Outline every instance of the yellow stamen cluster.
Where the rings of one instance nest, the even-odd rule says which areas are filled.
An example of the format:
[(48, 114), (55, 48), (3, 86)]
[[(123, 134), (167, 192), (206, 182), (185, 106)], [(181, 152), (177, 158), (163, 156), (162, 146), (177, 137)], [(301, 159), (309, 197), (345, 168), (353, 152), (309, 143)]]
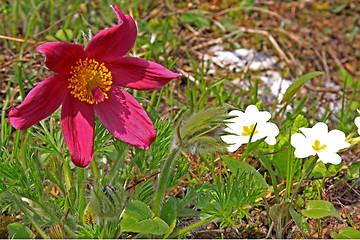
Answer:
[(324, 144), (320, 146), (320, 142), (319, 140), (315, 140), (314, 143), (315, 144), (311, 147), (317, 152), (321, 152), (328, 146)]
[[(84, 60), (80, 59), (76, 64), (76, 65), (71, 67), (71, 77), (69, 80), (69, 84), (68, 88), (71, 89), (71, 94), (73, 94), (75, 98), (77, 98), (82, 101), (85, 101), (91, 104), (100, 102), (108, 98), (107, 93), (110, 90), (112, 82), (112, 76), (110, 71), (105, 67), (103, 63), (99, 64), (96, 60), (87, 58)], [(99, 93), (101, 97), (99, 99)]]
[[(255, 127), (255, 126), (253, 123), (250, 127), (248, 126), (243, 126), (243, 131), (242, 136), (251, 136), (251, 134), (253, 131)], [(254, 134), (258, 133), (258, 131), (254, 131)]]

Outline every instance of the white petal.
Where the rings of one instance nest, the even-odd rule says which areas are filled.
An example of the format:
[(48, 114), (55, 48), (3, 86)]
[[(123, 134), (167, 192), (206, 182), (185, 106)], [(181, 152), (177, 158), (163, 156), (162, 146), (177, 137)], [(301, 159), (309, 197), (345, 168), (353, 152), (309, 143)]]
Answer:
[(317, 122), (312, 128), (300, 128), (300, 132), (301, 130), (308, 139), (309, 137), (309, 140), (317, 139), (321, 137), (321, 136), (325, 136), (328, 132), (328, 127), (325, 123), (321, 122)]
[(295, 153), (294, 153), (297, 158), (303, 158), (307, 157), (311, 155), (315, 155), (316, 153), (312, 147), (311, 148), (311, 144), (309, 141), (305, 136), (299, 133), (296, 133), (291, 136), (291, 144), (295, 149)]
[(331, 130), (327, 135), (326, 143), (328, 144), (327, 149), (331, 150), (331, 152), (336, 152), (342, 149), (350, 147), (350, 145), (349, 143), (345, 141), (346, 136), (345, 135), (342, 131), (338, 130), (334, 129), (336, 130)]
[(330, 152), (320, 152), (318, 153), (319, 159), (319, 160), (326, 164), (326, 163), (337, 164), (341, 163), (341, 158), (338, 154)]
[(228, 144), (233, 144), (237, 142), (238, 142), (238, 137), (240, 136), (234, 135), (223, 135), (225, 136), (221, 136), (221, 139)]
[(265, 140), (266, 143), (270, 145), (275, 145), (276, 144), (276, 140), (275, 136), (268, 136)]
[(358, 129), (358, 133), (360, 136), (360, 117), (356, 117), (354, 121), (354, 122)]
[(235, 144), (229, 145), (227, 148), (228, 151), (231, 152), (235, 152), (242, 144), (237, 143)]
[(306, 145), (307, 140), (305, 136), (303, 134), (299, 133), (296, 133), (291, 136), (291, 141), (290, 141), (292, 146), (295, 148), (301, 148), (305, 143)]
[(301, 149), (298, 148), (297, 150), (296, 148), (294, 154), (296, 158), (305, 158), (316, 154), (315, 151), (311, 151), (311, 149), (307, 148), (306, 150), (305, 148)]

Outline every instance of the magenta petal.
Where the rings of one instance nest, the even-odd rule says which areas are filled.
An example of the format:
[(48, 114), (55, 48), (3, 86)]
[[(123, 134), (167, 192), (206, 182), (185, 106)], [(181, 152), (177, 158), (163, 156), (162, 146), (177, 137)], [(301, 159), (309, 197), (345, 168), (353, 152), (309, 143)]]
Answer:
[(54, 72), (59, 73), (69, 74), (71, 70), (71, 66), (75, 65), (78, 60), (85, 57), (85, 52), (83, 48), (79, 45), (65, 42), (49, 42), (41, 45), (37, 47), (37, 51), (43, 53), (46, 57), (45, 64), (47, 68)]
[(65, 100), (62, 107), (61, 118), (61, 126), (65, 141), (70, 153), (72, 162), (77, 166), (81, 167), (85, 167), (91, 162), (93, 158), (94, 136), (95, 119), (94, 112), (92, 106), (85, 102), (80, 101), (76, 99), (70, 94)]
[(109, 131), (113, 135), (123, 141), (142, 149), (148, 149), (156, 137), (156, 131), (151, 121), (142, 107), (128, 92), (123, 89), (113, 85), (108, 94), (109, 98), (103, 102), (93, 105), (96, 114), (102, 123)]
[(135, 23), (133, 19), (128, 15), (124, 15), (118, 8), (119, 7), (112, 5), (120, 21), (118, 25), (101, 31), (92, 38), (85, 50), (87, 57), (95, 59), (100, 62), (104, 62), (121, 57), (127, 54), (134, 44), (136, 39), (137, 33), (137, 28)]
[(151, 91), (162, 88), (164, 86), (172, 79), (180, 76), (179, 74), (172, 72), (166, 68), (156, 63), (142, 59), (133, 57), (125, 56), (114, 61), (106, 63), (106, 67), (111, 71), (113, 79), (113, 84), (119, 86), (126, 87), (134, 89)]
[(19, 106), (12, 108), (9, 114), (9, 121), (12, 126), (17, 129), (26, 129), (52, 114), (61, 104), (64, 100), (69, 91), (67, 87), (67, 79), (62, 75), (57, 74), (49, 77), (41, 82), (30, 91), (24, 100)]

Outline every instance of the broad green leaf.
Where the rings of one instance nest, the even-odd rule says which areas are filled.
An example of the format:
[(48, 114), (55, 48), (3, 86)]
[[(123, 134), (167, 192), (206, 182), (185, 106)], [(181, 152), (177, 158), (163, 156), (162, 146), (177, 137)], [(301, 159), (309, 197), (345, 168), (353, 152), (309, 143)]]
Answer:
[(269, 212), (270, 216), (270, 218), (274, 221), (275, 221), (279, 222), (283, 217), (287, 216), (290, 203), (290, 201), (286, 201), (280, 204), (276, 204), (272, 206)]
[(200, 214), (199, 212), (193, 209), (187, 208), (181, 208), (183, 209), (179, 209), (178, 212), (178, 217), (186, 217), (195, 216), (199, 216)]
[[(274, 154), (273, 153), (272, 159), (269, 159), (269, 160), (276, 170), (276, 173), (280, 178), (285, 179), (287, 175), (287, 170), (289, 162), (289, 154), (290, 148), (281, 151)], [(288, 139), (288, 136), (287, 137)]]
[(312, 78), (320, 75), (324, 73), (322, 72), (312, 72), (301, 77), (290, 86), (286, 91), (281, 102), (281, 104), (285, 103), (289, 103), (293, 97), (306, 82)]
[(356, 162), (354, 163), (353, 163), (349, 166), (348, 167), (347, 176), (345, 176), (349, 179), (353, 179), (358, 178), (360, 177), (359, 173), (360, 169), (360, 162)]
[(161, 235), (167, 233), (169, 230), (169, 226), (161, 219), (157, 217), (156, 217), (152, 219), (146, 219), (141, 221), (137, 221), (129, 216), (124, 216), (124, 217), (120, 224), (121, 228), (122, 231), (126, 231), (143, 233), (147, 233), (157, 235)]
[(170, 197), (164, 205), (162, 209), (160, 214), (160, 218), (166, 222), (169, 226), (175, 221), (176, 221), (177, 213), (176, 201), (174, 197), (172, 196), (170, 196)]
[(126, 206), (123, 218), (120, 224), (122, 231), (127, 231), (144, 233), (148, 233), (157, 235), (161, 235), (166, 233), (170, 230), (168, 224), (161, 219), (155, 216), (149, 207), (144, 203), (140, 201), (136, 200), (131, 202)]
[(345, 227), (340, 229), (339, 233), (333, 232), (331, 233), (331, 237), (335, 239), (360, 239), (360, 232), (357, 230), (351, 227)]
[(325, 164), (323, 162), (319, 161), (320, 162), (317, 162), (314, 168), (309, 176), (310, 177), (324, 177), (326, 174), (327, 169)]
[(129, 203), (126, 207), (125, 212), (124, 214), (129, 216), (134, 219), (134, 220), (139, 221), (146, 219), (151, 218), (155, 215), (154, 214), (148, 206), (144, 203), (140, 201), (136, 200)]
[(309, 235), (311, 233), (311, 229), (309, 225), (305, 219), (295, 211), (290, 208), (289, 210), (292, 217), (294, 221), (301, 231), (305, 234)]
[(228, 156), (223, 156), (221, 157), (229, 168), (231, 172), (235, 174), (239, 171), (241, 173), (243, 172), (247, 172), (253, 174), (253, 180), (258, 182), (260, 188), (268, 188), (268, 186), (266, 182), (260, 173), (259, 173), (251, 166), (247, 164), (246, 163)]
[(333, 204), (327, 201), (321, 200), (309, 200), (306, 205), (306, 209), (302, 210), (302, 214), (306, 217), (310, 218), (314, 218), (316, 219), (331, 216), (335, 217), (342, 221), (344, 221), (338, 213), (334, 207)]
[(35, 235), (34, 234), (28, 227), (19, 223), (12, 223), (7, 226), (10, 236), (10, 238), (17, 239), (33, 239)]

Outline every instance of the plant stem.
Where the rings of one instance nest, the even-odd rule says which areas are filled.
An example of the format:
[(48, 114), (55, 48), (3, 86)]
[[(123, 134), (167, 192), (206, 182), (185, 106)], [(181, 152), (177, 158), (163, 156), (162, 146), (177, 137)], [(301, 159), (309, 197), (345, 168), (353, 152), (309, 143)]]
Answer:
[(318, 156), (316, 156), (305, 171), (304, 173), (301, 177), (295, 188), (290, 200), (291, 204), (293, 201), (293, 200), (299, 189), (301, 184), (303, 181), (313, 169), (315, 166), (318, 159)]
[(169, 178), (171, 171), (178, 154), (179, 154), (179, 149), (176, 147), (172, 148), (171, 148), (169, 153), (166, 159), (161, 172), (157, 188), (153, 211), (156, 217), (160, 215), (161, 204), (166, 192)]
[(78, 218), (79, 223), (82, 223), (83, 221), (83, 217), (86, 206), (85, 186), (85, 169), (83, 168), (78, 167), (77, 169), (78, 171), (78, 192), (79, 210), (79, 216), (78, 214), (79, 220)]
[(30, 215), (28, 211), (21, 201), (15, 196), (8, 193), (9, 197), (14, 200), (14, 201), (16, 204), (20, 209), (26, 216), (29, 220), (38, 233), (40, 234), (43, 239), (48, 239), (49, 237), (40, 227), (34, 220)]
[(180, 230), (175, 232), (168, 237), (169, 238), (174, 238), (189, 231), (198, 227), (204, 224), (212, 221), (217, 218), (216, 216), (213, 216), (209, 217), (201, 221), (189, 226), (184, 228)]
[[(63, 225), (63, 221), (56, 216), (51, 209), (50, 209), (42, 202), (38, 202), (38, 203), (45, 212), (54, 220), (61, 226)], [(64, 230), (69, 234), (70, 238), (75, 239), (76, 237), (74, 233), (72, 231), (68, 226), (64, 224)]]

